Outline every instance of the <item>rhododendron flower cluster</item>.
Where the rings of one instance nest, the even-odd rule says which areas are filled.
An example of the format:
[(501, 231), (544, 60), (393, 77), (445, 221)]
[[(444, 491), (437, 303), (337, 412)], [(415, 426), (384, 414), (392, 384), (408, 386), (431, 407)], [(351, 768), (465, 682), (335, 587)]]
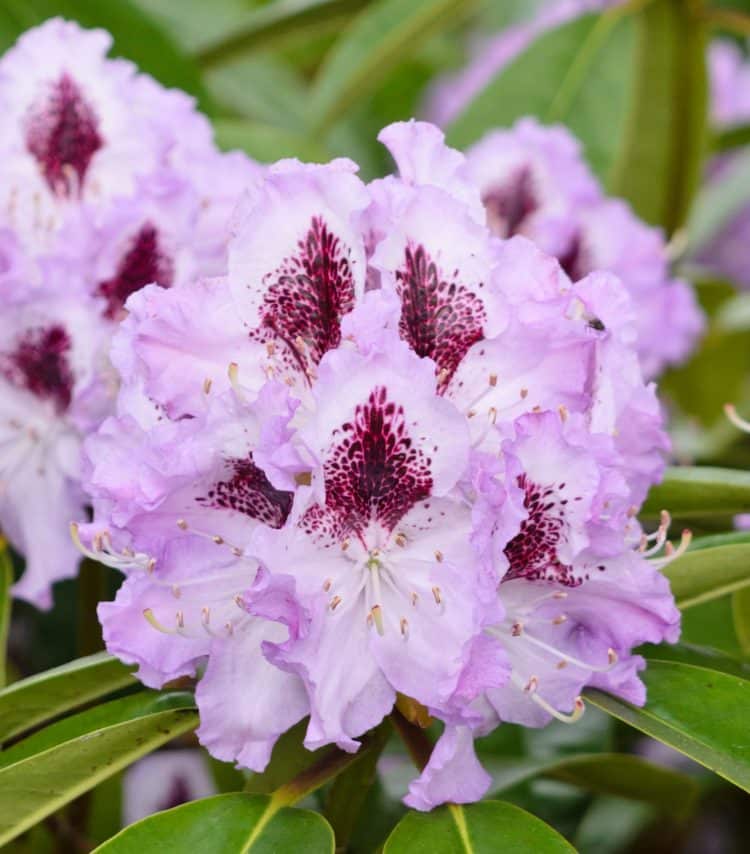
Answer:
[(80, 445), (82, 437), (113, 409), (114, 378), (107, 359), (108, 344), (129, 296), (149, 282), (164, 288), (182, 285), (195, 276), (224, 273), (228, 221), (241, 188), (251, 182), (259, 170), (241, 154), (220, 155), (213, 142), (210, 125), (184, 93), (165, 89), (124, 60), (105, 57), (112, 41), (104, 31), (83, 31), (74, 23), (53, 19), (26, 34), (0, 60), (0, 300), (3, 331), (0, 350), (0, 528), (26, 559), (26, 570), (14, 593), (40, 605), (50, 605), (52, 581), (75, 574), (78, 557), (66, 534), (67, 521), (81, 515), (86, 502), (80, 486)]
[(644, 661), (631, 650), (644, 641), (676, 640), (680, 618), (660, 567), (675, 551), (665, 547), (667, 519), (653, 536), (643, 534), (634, 516), (648, 489), (661, 475), (667, 442), (653, 387), (644, 383), (635, 347), (637, 313), (626, 290), (612, 274), (594, 272), (572, 281), (558, 263), (521, 235), (504, 241), (486, 228), (484, 206), (462, 155), (446, 147), (436, 127), (412, 122), (392, 125), (379, 135), (396, 161), (396, 173), (365, 186), (348, 159), (315, 166), (285, 159), (249, 188), (234, 217), (226, 274), (167, 290), (151, 284), (131, 296), (111, 354), (121, 378), (117, 416), (108, 418), (86, 444), (86, 486), (94, 504), (94, 520), (72, 530), (82, 549), (127, 575), (115, 600), (99, 607), (107, 647), (154, 687), (181, 676), (198, 676), (199, 740), (217, 757), (260, 772), (280, 734), (309, 715), (305, 744), (310, 750), (329, 743), (356, 752), (359, 738), (390, 713), (399, 695), (420, 704), (446, 727), (428, 765), (410, 788), (406, 803), (423, 810), (446, 800), (465, 802), (479, 798), (490, 782), (473, 752), (473, 738), (508, 720), (532, 726), (580, 717), (582, 688), (591, 684), (642, 704)]

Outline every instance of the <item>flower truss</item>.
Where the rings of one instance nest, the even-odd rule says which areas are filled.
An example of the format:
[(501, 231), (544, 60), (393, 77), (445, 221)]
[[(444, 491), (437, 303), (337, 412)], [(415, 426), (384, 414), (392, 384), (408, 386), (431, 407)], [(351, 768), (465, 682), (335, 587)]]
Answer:
[(80, 443), (83, 436), (114, 408), (114, 377), (107, 359), (108, 341), (123, 315), (126, 298), (145, 285), (180, 286), (197, 276), (225, 273), (227, 224), (241, 188), (255, 180), (260, 170), (240, 154), (221, 155), (214, 146), (210, 125), (184, 93), (164, 89), (125, 60), (105, 58), (112, 40), (104, 31), (83, 31), (74, 23), (53, 19), (26, 34), (0, 60), (0, 304), (4, 332), (0, 340), (0, 527), (26, 559), (26, 570), (13, 592), (43, 607), (51, 603), (51, 582), (74, 574), (78, 558), (66, 535), (67, 520), (81, 516), (85, 501), (80, 485)]
[(397, 173), (365, 186), (348, 159), (317, 166), (281, 160), (249, 189), (235, 216), (226, 274), (169, 290), (150, 285), (131, 296), (111, 354), (122, 381), (117, 410), (86, 443), (86, 486), (94, 506), (94, 522), (72, 528), (81, 549), (126, 573), (118, 596), (98, 609), (108, 649), (126, 662), (138, 664), (141, 681), (155, 688), (179, 676), (196, 676), (201, 742), (218, 758), (262, 771), (278, 736), (307, 715), (306, 747), (330, 744), (355, 752), (359, 738), (389, 714), (400, 696), (420, 704), (446, 725), (443, 735), (406, 801), (417, 808), (478, 799), (489, 784), (473, 753), (473, 738), (508, 720), (532, 726), (580, 717), (582, 687), (593, 684), (640, 704), (645, 699), (636, 644), (677, 639), (680, 618), (660, 567), (676, 552), (666, 541), (667, 518), (654, 535), (643, 534), (634, 516), (648, 489), (661, 475), (667, 442), (653, 387), (644, 383), (634, 346), (636, 310), (616, 277), (596, 272), (572, 282), (558, 263), (522, 236), (503, 241), (486, 229), (484, 208), (461, 154), (446, 147), (436, 127), (415, 122), (390, 125), (379, 136), (396, 160)]

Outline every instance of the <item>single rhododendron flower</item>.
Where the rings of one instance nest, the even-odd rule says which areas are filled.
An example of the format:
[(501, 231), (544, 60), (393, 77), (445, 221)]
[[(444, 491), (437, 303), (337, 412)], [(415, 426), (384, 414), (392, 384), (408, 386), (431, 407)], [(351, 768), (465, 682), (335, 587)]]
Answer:
[[(403, 699), (419, 704), (447, 727), (424, 774), (412, 787), (408, 802), (424, 810), (445, 800), (470, 801), (480, 797), (488, 782), (473, 753), (473, 738), (507, 719), (531, 725), (581, 716), (580, 690), (593, 684), (642, 703), (635, 644), (676, 638), (678, 621), (668, 585), (648, 556), (635, 515), (650, 485), (660, 479), (667, 442), (653, 387), (644, 383), (635, 346), (637, 312), (625, 287), (611, 274), (594, 272), (573, 282), (558, 262), (521, 235), (504, 241), (485, 226), (482, 200), (461, 154), (446, 148), (437, 128), (416, 122), (387, 127), (380, 136), (396, 160), (397, 172), (365, 186), (347, 159), (316, 166), (281, 160), (250, 186), (234, 217), (226, 276), (195, 280), (171, 291), (153, 284), (130, 297), (111, 354), (121, 380), (117, 410), (86, 443), (86, 485), (94, 507), (93, 522), (73, 529), (82, 549), (127, 575), (115, 601), (99, 606), (108, 650), (139, 667), (139, 678), (154, 687), (178, 676), (195, 676), (201, 741), (216, 757), (262, 771), (279, 734), (309, 715), (305, 744), (312, 749), (332, 742), (349, 751)], [(664, 546), (665, 526), (652, 545)]]

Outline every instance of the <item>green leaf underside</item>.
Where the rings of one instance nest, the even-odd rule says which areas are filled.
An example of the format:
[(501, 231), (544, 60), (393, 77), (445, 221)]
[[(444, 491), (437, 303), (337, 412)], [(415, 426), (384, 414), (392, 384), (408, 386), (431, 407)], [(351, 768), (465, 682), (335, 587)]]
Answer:
[(17, 682), (0, 692), (0, 743), (7, 740), (63, 713), (98, 698), (130, 685), (135, 685), (136, 681), (128, 668), (116, 659), (105, 653), (97, 653)]
[(750, 511), (750, 473), (727, 468), (678, 466), (667, 468), (662, 483), (652, 488), (641, 510), (641, 517), (657, 517), (662, 510), (666, 509), (675, 517), (686, 519), (715, 515), (731, 515)]
[(279, 854), (283, 852), (304, 852), (308, 854), (333, 854), (335, 847), (333, 832), (322, 817), (315, 812), (287, 807), (278, 808), (270, 796), (233, 793), (199, 800), (153, 815), (128, 827), (96, 849), (103, 854), (148, 854), (152, 852), (168, 852), (172, 854), (196, 854), (200, 852), (220, 852), (224, 854)]
[(564, 123), (577, 135), (584, 145), (587, 160), (598, 175), (605, 180), (617, 156), (631, 87), (634, 28), (631, 16), (625, 10), (615, 9), (600, 15), (582, 16), (540, 36), (528, 49), (501, 70), (454, 121), (447, 130), (448, 143), (461, 148), (476, 141), (490, 129), (508, 126), (523, 116), (534, 115), (544, 123)]
[(735, 544), (690, 551), (665, 567), (664, 574), (669, 578), (672, 591), (679, 607), (685, 609), (734, 592), (750, 585), (750, 543)]
[(493, 777), (492, 791), (498, 793), (540, 776), (564, 782), (595, 793), (612, 795), (651, 803), (665, 813), (680, 816), (687, 812), (697, 793), (696, 783), (688, 776), (652, 763), (640, 757), (628, 754), (606, 753), (593, 753), (557, 758), (551, 761), (523, 759), (502, 761), (485, 759), (484, 764)]
[[(9, 841), (77, 797), (110, 777), (137, 759), (196, 726), (198, 719), (189, 695), (155, 695), (151, 692), (143, 692), (144, 696), (127, 697), (59, 722), (48, 728), (53, 734), (41, 731), (0, 756), (11, 763), (0, 769), (0, 845)], [(108, 718), (113, 722), (92, 729), (89, 724)]]
[(347, 18), (368, 2), (368, 0), (276, 0), (246, 14), (244, 18), (235, 20), (233, 31), (201, 47), (196, 56), (202, 65), (209, 67), (258, 48), (266, 48), (274, 41), (294, 34), (309, 32), (312, 27), (320, 25), (329, 26)]
[(750, 588), (745, 588), (732, 594), (732, 612), (735, 631), (741, 650), (745, 656), (750, 655)]
[(536, 817), (514, 805), (498, 801), (486, 801), (466, 806), (448, 805), (427, 813), (411, 812), (402, 819), (388, 838), (383, 849), (384, 854), (491, 854), (502, 852), (533, 852), (537, 854), (570, 854), (576, 850), (555, 830)]
[(346, 110), (371, 92), (379, 81), (404, 58), (410, 48), (454, 21), (475, 0), (377, 0), (356, 17), (328, 55), (316, 79), (310, 96), (309, 115), (311, 128), (316, 135), (326, 130), (345, 114)]
[(587, 700), (612, 715), (688, 756), (746, 791), (750, 791), (750, 741), (748, 737), (748, 709), (750, 705), (750, 680), (702, 667), (665, 660), (651, 659), (642, 676), (647, 688), (647, 704), (641, 709), (598, 691), (589, 689), (585, 694)]

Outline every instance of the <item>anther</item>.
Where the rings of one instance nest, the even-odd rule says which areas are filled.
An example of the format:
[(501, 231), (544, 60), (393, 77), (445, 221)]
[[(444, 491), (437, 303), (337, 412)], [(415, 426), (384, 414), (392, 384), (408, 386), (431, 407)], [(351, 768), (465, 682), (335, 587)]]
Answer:
[(525, 399), (528, 395), (528, 389), (524, 388), (521, 388), (520, 393), (520, 395), (521, 399)]
[(418, 594), (414, 591), (413, 590), (410, 597), (412, 605), (412, 606), (416, 608), (419, 600), (419, 598)]
[(332, 612), (338, 607), (342, 600), (342, 599), (339, 595), (335, 595), (330, 601), (329, 606)]
[(438, 563), (442, 563), (444, 559), (444, 555), (443, 554), (440, 550), (436, 550), (434, 554), (435, 558)]
[(432, 593), (436, 604), (440, 605), (442, 602), (441, 591), (438, 586), (432, 586)]
[(405, 617), (401, 617), (400, 622), (400, 630), (403, 637), (406, 638), (408, 637), (409, 626), (408, 621)]
[(327, 578), (324, 582), (323, 584), (323, 588), (324, 592), (329, 592), (331, 588), (332, 584), (332, 580), (331, 578)]
[(208, 395), (210, 393), (212, 385), (212, 378), (205, 378), (203, 384), (203, 390), (204, 394)]
[(224, 540), (220, 535), (213, 535), (211, 538), (214, 543), (218, 545), (223, 545), (225, 541)]
[(567, 621), (567, 615), (563, 614), (560, 614), (551, 621), (555, 625), (560, 625)]
[(184, 531), (188, 529), (188, 525), (185, 519), (180, 518), (182, 519), (178, 519), (176, 523), (178, 528), (179, 528)]
[(374, 623), (379, 635), (384, 636), (384, 627), (382, 614), (382, 610), (381, 605), (377, 604), (372, 607), (370, 612), (372, 616)]
[(538, 687), (539, 682), (537, 676), (532, 676), (528, 681), (524, 687), (524, 691), (531, 694), (535, 693)]
[(608, 652), (608, 661), (610, 665), (616, 664), (618, 660), (618, 656), (615, 650), (609, 647)]
[(184, 629), (184, 613), (180, 610), (175, 613), (176, 621), (177, 625), (179, 629)]
[(395, 544), (402, 548), (406, 546), (407, 540), (406, 535), (400, 532), (396, 534), (395, 539)]
[(181, 594), (181, 591), (178, 585), (172, 585), (171, 589), (172, 595), (176, 598), (180, 598)]
[(494, 387), (496, 386), (498, 381), (498, 377), (496, 373), (491, 373), (489, 376), (488, 382), (490, 387)]
[(341, 542), (340, 546), (342, 551), (346, 551), (348, 548), (350, 544), (350, 540), (349, 539), (345, 539)]
[(514, 622), (511, 628), (511, 637), (520, 637), (523, 631), (523, 625), (519, 622)]
[(569, 411), (565, 405), (562, 404), (558, 406), (558, 411), (561, 421), (566, 422), (569, 416)]

